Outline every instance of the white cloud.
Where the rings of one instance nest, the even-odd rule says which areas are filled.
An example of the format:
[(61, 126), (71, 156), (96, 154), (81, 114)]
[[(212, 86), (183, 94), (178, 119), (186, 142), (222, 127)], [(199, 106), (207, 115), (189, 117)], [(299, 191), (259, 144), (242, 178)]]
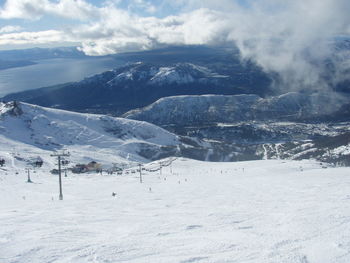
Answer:
[(32, 32), (28, 32), (12, 33), (1, 35), (0, 36), (0, 43), (3, 45), (22, 45), (30, 43), (33, 44), (39, 44), (56, 43), (66, 41), (66, 37), (64, 33), (59, 31), (53, 30), (46, 30), (48, 31)]
[[(325, 85), (320, 76), (319, 67), (313, 64), (318, 63), (327, 56), (330, 51), (328, 44), (330, 39), (345, 32), (346, 28), (350, 23), (350, 18), (347, 11), (350, 10), (350, 2), (346, 0), (285, 0), (282, 5), (280, 0), (271, 0), (269, 1), (257, 1), (252, 9), (237, 13), (232, 17), (231, 22), (233, 26), (230, 32), (230, 38), (235, 41), (241, 51), (243, 57), (251, 58), (258, 62), (262, 67), (269, 71), (276, 71), (280, 73), (284, 84), (294, 88), (321, 85)], [(307, 55), (310, 59), (304, 59)]]
[(71, 30), (69, 34), (82, 41), (82, 50), (91, 55), (103, 55), (109, 53), (114, 53), (132, 50), (142, 50), (154, 48), (163, 45), (186, 44), (186, 45), (201, 44), (214, 44), (220, 41), (222, 42), (226, 41), (225, 31), (229, 30), (223, 19), (218, 17), (223, 15), (207, 9), (200, 9), (189, 13), (177, 16), (171, 16), (161, 19), (153, 17), (143, 17), (133, 16), (123, 11), (117, 10), (105, 12), (104, 19), (92, 24), (80, 26)]
[(0, 27), (0, 34), (7, 33), (15, 32), (20, 31), (23, 29), (19, 26), (7, 25), (8, 26)]
[[(343, 34), (349, 34), (350, 26), (350, 17), (347, 13), (350, 9), (350, 0), (251, 0), (249, 7), (243, 6), (232, 0), (163, 0), (159, 7), (155, 7), (151, 1), (141, 0), (131, 0), (127, 10), (123, 10), (117, 7), (121, 0), (109, 0), (101, 7), (96, 7), (82, 0), (60, 0), (56, 1), (42, 0), (11, 0), (6, 2), (0, 12), (0, 18), (22, 18), (37, 19), (45, 15), (54, 15), (74, 19), (79, 19), (84, 23), (67, 27), (62, 31), (28, 32), (5, 34), (0, 37), (1, 44), (34, 43), (69, 41), (81, 43), (81, 50), (90, 55), (102, 55), (125, 51), (150, 49), (165, 45), (182, 44), (208, 44), (235, 43), (239, 48), (244, 59), (253, 59), (267, 71), (276, 71), (280, 73), (284, 84), (295, 87), (313, 85), (323, 85), (320, 76), (319, 67), (315, 67), (313, 63), (320, 62), (330, 51), (327, 44), (332, 37)], [(175, 7), (182, 12), (178, 14), (161, 18), (150, 16), (145, 17), (135, 14), (141, 7), (151, 14), (166, 5)], [(305, 59), (306, 52), (310, 60)]]
[(5, 19), (21, 18), (24, 19), (40, 19), (44, 15), (55, 15), (67, 18), (74, 19), (87, 20), (91, 19), (96, 18), (99, 12), (99, 9), (83, 0), (62, 0), (53, 2), (48, 0), (7, 0), (2, 9), (0, 9), (0, 18)]

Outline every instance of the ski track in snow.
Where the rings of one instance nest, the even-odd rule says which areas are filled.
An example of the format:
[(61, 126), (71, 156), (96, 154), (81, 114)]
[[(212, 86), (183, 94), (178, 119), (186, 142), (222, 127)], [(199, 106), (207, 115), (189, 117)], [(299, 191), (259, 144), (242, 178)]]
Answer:
[[(47, 262), (174, 262), (180, 263), (203, 262), (251, 262), (346, 263), (350, 262), (350, 185), (349, 168), (334, 168), (322, 169), (319, 164), (311, 161), (285, 161), (275, 160), (227, 163), (208, 163), (178, 158), (171, 166), (163, 167), (162, 172), (143, 173), (143, 185), (139, 183), (138, 174), (127, 176), (75, 175), (69, 174), (67, 178), (63, 177), (63, 201), (58, 200), (58, 178), (44, 170), (32, 174), (32, 184), (26, 183), (26, 175), (23, 168), (17, 176), (14, 169), (7, 172), (0, 170), (0, 191), (2, 195), (0, 206), (0, 263)], [(112, 192), (118, 193), (114, 198)]]

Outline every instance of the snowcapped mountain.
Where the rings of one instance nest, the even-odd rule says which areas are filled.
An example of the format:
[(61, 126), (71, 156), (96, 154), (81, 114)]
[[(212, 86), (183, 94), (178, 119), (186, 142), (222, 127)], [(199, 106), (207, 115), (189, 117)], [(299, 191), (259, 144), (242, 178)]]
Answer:
[(8, 155), (17, 151), (34, 153), (35, 152), (39, 155), (57, 150), (67, 149), (79, 162), (79, 158), (86, 158), (95, 159), (103, 163), (104, 158), (111, 159), (106, 156), (114, 156), (116, 161), (145, 161), (159, 158), (166, 150), (166, 148), (176, 148), (180, 143), (178, 136), (149, 123), (99, 115), (75, 113), (66, 111), (45, 108), (25, 103), (9, 102), (11, 103), (0, 103), (0, 147), (1, 151), (0, 155)]
[[(28, 113), (24, 108), (39, 108), (23, 103), (19, 104), (23, 114), (11, 114), (11, 106), (2, 106), (4, 116), (16, 119), (23, 126), (18, 126), (18, 130), (33, 130), (32, 136), (18, 134), (5, 125), (1, 130), (1, 137), (7, 129), (6, 139), (21, 142), (45, 151), (60, 148), (76, 148), (76, 151), (86, 151), (80, 156), (88, 156), (87, 152), (100, 155), (100, 160), (111, 154), (127, 159), (142, 160), (150, 160), (170, 156), (182, 156), (201, 160), (216, 161), (230, 161), (269, 158), (302, 158), (302, 156), (325, 160), (335, 151), (331, 161), (343, 160), (347, 155), (349, 132), (347, 128), (350, 117), (350, 102), (346, 77), (344, 87), (339, 92), (315, 93), (316, 86), (300, 92), (290, 92), (285, 94), (273, 93), (270, 88), (273, 75), (263, 72), (261, 68), (249, 61), (242, 63), (237, 53), (228, 53), (222, 50), (211, 50), (198, 47), (188, 48), (180, 48), (151, 51), (143, 53), (125, 54), (114, 58), (132, 62), (122, 67), (104, 72), (75, 83), (65, 84), (13, 94), (4, 97), (3, 101), (16, 100), (43, 106), (81, 112), (108, 114), (127, 117), (128, 120), (99, 115), (70, 114), (81, 117), (79, 122), (59, 119), (58, 115), (34, 114), (23, 119)], [(158, 130), (162, 135), (165, 131), (157, 126), (137, 125), (131, 119), (149, 122), (166, 129), (168, 135), (176, 138), (176, 142), (164, 143), (160, 140)], [(86, 119), (93, 120), (98, 130), (87, 125)], [(132, 132), (151, 126), (149, 133)], [(154, 140), (148, 138), (149, 134)], [(55, 110), (44, 110), (50, 112)]]
[(227, 65), (215, 61), (208, 63), (181, 62), (169, 63), (158, 63), (141, 62), (129, 63), (122, 67), (105, 72), (85, 79), (79, 82), (66, 84), (47, 88), (26, 91), (5, 96), (2, 101), (9, 101), (16, 100), (38, 105), (82, 112), (109, 114), (116, 116), (133, 109), (146, 106), (163, 97), (181, 95), (226, 94), (256, 93), (262, 95), (268, 93), (269, 77), (261, 72), (258, 68), (248, 64), (243, 66), (232, 62)]
[(330, 162), (338, 162), (349, 164), (350, 148), (350, 123), (328, 124), (311, 124), (288, 122), (257, 122), (217, 123), (195, 125), (186, 123), (182, 125), (163, 125), (167, 130), (146, 122), (100, 115), (76, 113), (54, 109), (50, 109), (25, 103), (0, 103), (0, 157), (5, 158), (7, 162), (23, 161), (27, 162), (36, 156), (43, 156), (44, 162), (52, 162), (50, 155), (53, 151), (65, 149), (72, 153), (71, 160), (76, 163), (94, 161), (111, 166), (113, 162), (144, 162), (171, 156), (180, 156), (194, 159), (210, 161), (226, 161), (253, 160), (267, 158), (285, 158), (292, 159), (313, 158)]
[(123, 68), (123, 70), (118, 69), (113, 71), (116, 76), (106, 83), (112, 86), (123, 83), (126, 81), (133, 81), (142, 82), (148, 85), (160, 85), (160, 86), (168, 84), (186, 84), (198, 82), (201, 83), (211, 82), (214, 83), (219, 79), (230, 77), (226, 75), (220, 75), (219, 73), (213, 72), (208, 68), (190, 63), (177, 63), (173, 65), (169, 66), (159, 66), (139, 62)]
[[(298, 93), (288, 93), (283, 95), (263, 99), (256, 95), (236, 95), (232, 96), (214, 95), (192, 96), (179, 96), (163, 98), (145, 108), (134, 110), (123, 115), (127, 118), (146, 121), (160, 126), (178, 135), (196, 138), (208, 143), (211, 147), (206, 153), (205, 159), (219, 161), (246, 160), (266, 158), (289, 158), (293, 159), (312, 158), (327, 161), (350, 163), (350, 127), (347, 116), (347, 122), (339, 122), (331, 117), (337, 116), (338, 112), (349, 105), (349, 97), (317, 93), (312, 94)], [(327, 123), (322, 122), (327, 119)]]
[(305, 94), (305, 93), (290, 92), (282, 95), (268, 98), (262, 98), (256, 95), (214, 95), (192, 96), (176, 96), (163, 98), (144, 108), (130, 111), (123, 115), (127, 118), (146, 121), (162, 126), (167, 125), (177, 125), (184, 126), (223, 122), (228, 123), (245, 121), (280, 120), (296, 121), (312, 119), (316, 120), (329, 115), (340, 110), (342, 106), (350, 103), (350, 98), (347, 96), (342, 96), (338, 94), (333, 95), (322, 93)]
[[(7, 95), (1, 100), (6, 101), (16, 100), (38, 105), (81, 112), (108, 114), (119, 116), (130, 110), (146, 106), (164, 97), (184, 95), (203, 95), (207, 94), (222, 95), (254, 94), (263, 98), (280, 95), (291, 89), (288, 84), (283, 82), (277, 72), (266, 72), (252, 61), (242, 61), (239, 53), (236, 49), (212, 48), (201, 46), (192, 46), (190, 47), (172, 47), (156, 50), (141, 52), (119, 54), (111, 57), (122, 63), (127, 62), (124, 66), (95, 75), (79, 82), (68, 83), (50, 87), (26, 91)], [(329, 90), (350, 94), (349, 87), (349, 41), (345, 40), (330, 44), (335, 48), (329, 58), (309, 62), (319, 66), (320, 77)], [(316, 85), (308, 87), (300, 87), (308, 97), (308, 92), (317, 90), (320, 88)], [(303, 102), (301, 94), (297, 100)], [(63, 49), (63, 54), (70, 53)], [(272, 104), (267, 102), (268, 107)], [(290, 96), (286, 99), (290, 100)]]

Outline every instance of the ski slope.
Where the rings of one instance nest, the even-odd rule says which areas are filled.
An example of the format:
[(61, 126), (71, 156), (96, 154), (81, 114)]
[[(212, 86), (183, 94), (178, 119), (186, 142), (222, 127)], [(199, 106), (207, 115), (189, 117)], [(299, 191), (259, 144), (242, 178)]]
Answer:
[[(112, 175), (69, 175), (63, 178), (63, 201), (58, 201), (58, 177), (43, 169), (31, 174), (33, 183), (27, 183), (24, 169), (0, 169), (0, 263), (47, 262), (85, 262), (175, 262), (240, 262), (313, 263), (350, 262), (350, 168), (324, 168), (318, 163), (310, 161), (291, 161), (269, 160), (231, 163), (209, 163), (177, 158), (171, 166), (163, 167), (161, 172), (143, 172), (143, 183), (141, 184), (137, 173), (122, 176)], [(159, 163), (152, 163), (145, 166), (151, 169), (159, 167)]]
[(40, 156), (44, 159), (45, 163), (50, 163), (49, 155), (56, 151), (68, 150), (72, 155), (71, 161), (77, 163), (82, 162), (97, 161), (105, 165), (110, 165), (114, 162), (147, 162), (151, 160), (159, 159), (158, 154), (162, 153), (162, 148), (175, 148), (180, 144), (179, 137), (157, 126), (144, 122), (111, 117), (105, 115), (85, 114), (47, 108), (20, 102), (0, 103), (0, 159), (4, 158), (7, 162), (12, 163), (19, 159), (27, 159)]

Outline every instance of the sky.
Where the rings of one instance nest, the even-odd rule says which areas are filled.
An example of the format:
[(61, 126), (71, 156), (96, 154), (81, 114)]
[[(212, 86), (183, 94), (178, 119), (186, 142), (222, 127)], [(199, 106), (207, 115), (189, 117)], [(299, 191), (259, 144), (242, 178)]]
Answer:
[[(161, 45), (184, 44), (209, 44), (214, 41), (213, 34), (221, 20), (220, 16), (224, 6), (232, 8), (237, 7), (244, 8), (249, 4), (248, 0), (224, 0), (218, 1), (207, 0), (201, 1), (193, 0), (186, 1), (182, 0), (156, 0), (150, 1), (144, 0), (18, 0), (0, 0), (0, 49), (11, 49), (38, 46), (59, 46), (68, 44), (82, 46), (83, 51), (90, 55), (101, 55), (132, 50), (142, 50), (154, 48)], [(202, 30), (209, 24), (208, 30)]]
[(350, 9), (350, 1), (345, 0), (204, 0), (63, 0), (0, 0), (0, 49), (10, 49), (42, 45), (53, 46), (66, 45), (70, 43), (81, 47), (83, 51), (90, 55), (102, 55), (126, 51), (145, 50), (167, 45), (185, 45), (198, 44), (219, 45), (225, 43), (234, 43), (242, 47), (243, 51), (250, 52), (252, 48), (257, 49), (266, 47), (257, 47), (256, 43), (273, 47), (275, 41), (282, 45), (292, 39), (295, 44), (295, 48), (316, 42), (321, 38), (327, 38), (339, 35), (346, 35), (350, 33), (348, 13)]
[[(336, 37), (350, 35), (350, 0), (178, 0), (6, 0), (0, 0), (0, 49), (10, 49), (39, 46), (76, 46), (88, 55), (96, 56), (129, 51), (149, 50), (170, 45), (233, 45), (239, 48), (242, 58), (253, 59), (266, 70), (284, 72), (284, 76), (299, 85), (301, 81), (315, 82), (319, 74), (313, 66), (302, 57), (306, 54), (316, 60), (327, 56), (330, 51), (327, 43)], [(306, 73), (309, 77), (304, 81)]]

